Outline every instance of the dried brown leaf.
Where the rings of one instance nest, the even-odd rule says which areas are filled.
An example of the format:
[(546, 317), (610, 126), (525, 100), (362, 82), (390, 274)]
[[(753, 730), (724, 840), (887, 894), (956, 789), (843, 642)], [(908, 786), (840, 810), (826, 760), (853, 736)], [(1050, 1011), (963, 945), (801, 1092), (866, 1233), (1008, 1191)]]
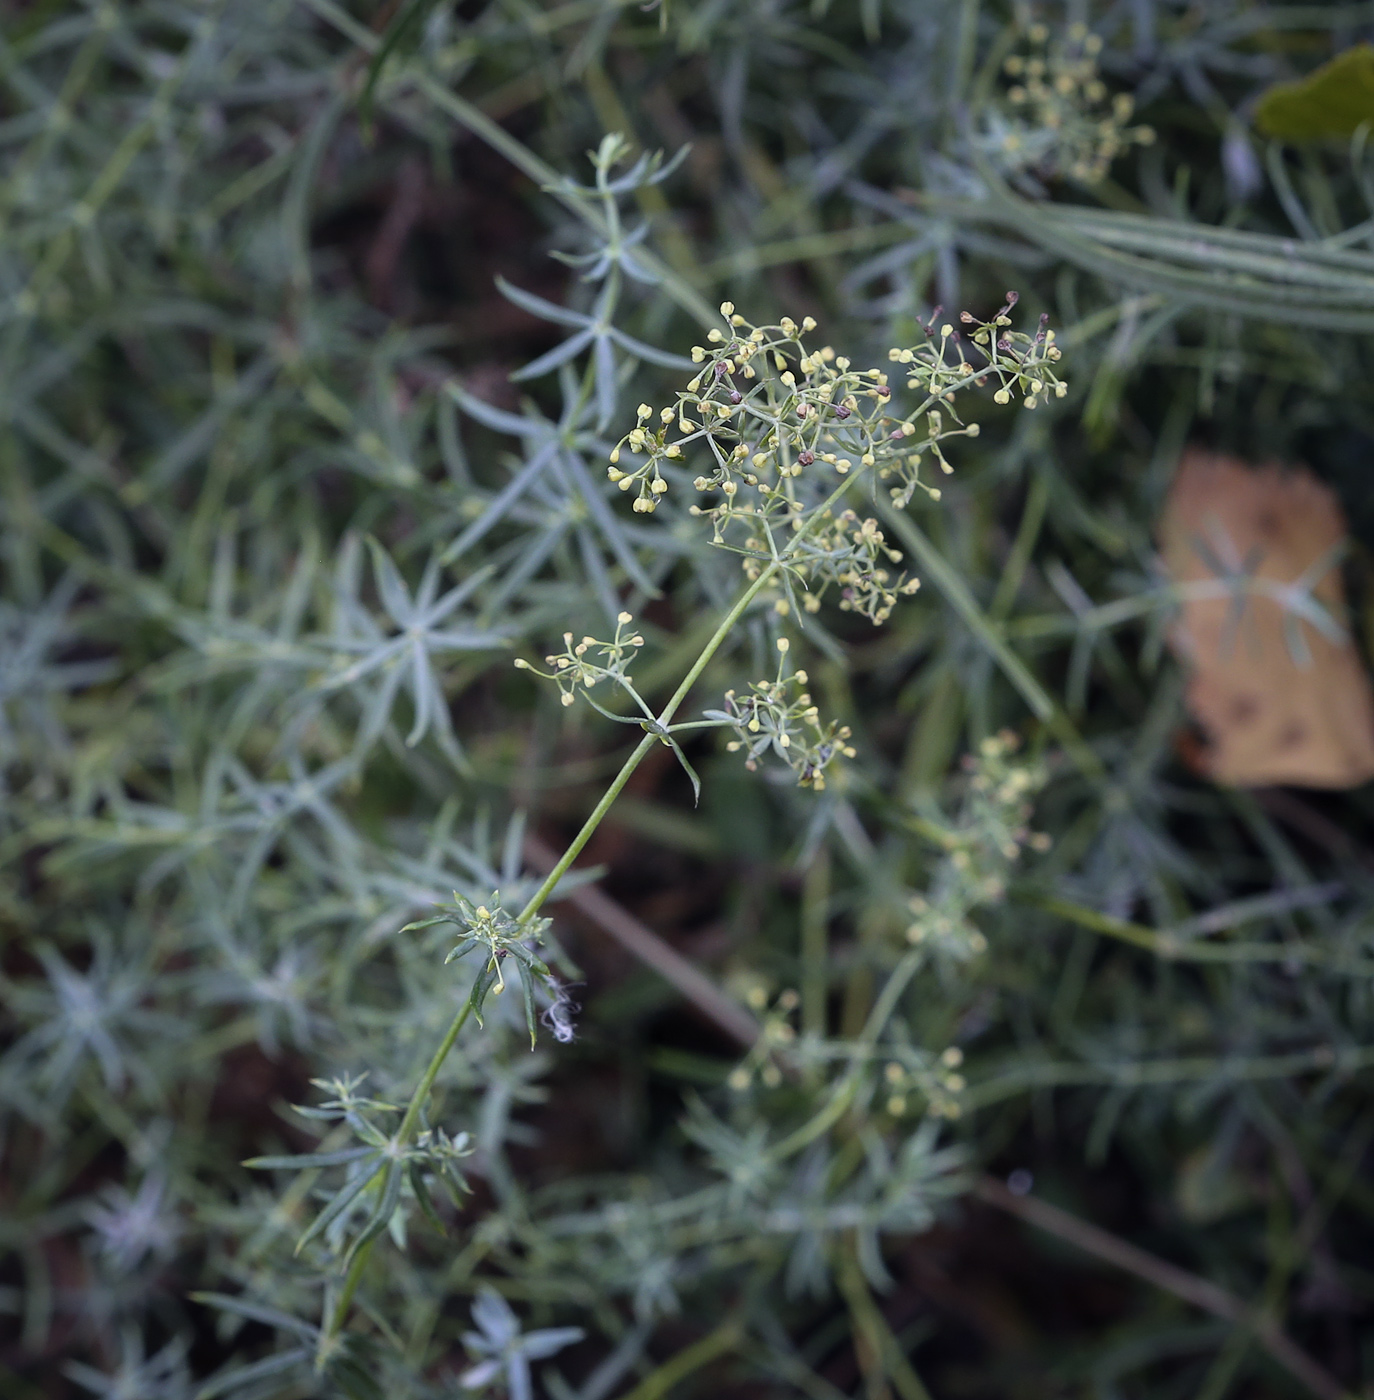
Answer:
[[(1330, 788), (1352, 787), (1374, 777), (1374, 701), (1367, 672), (1344, 626), (1345, 600), (1338, 559), (1347, 528), (1334, 495), (1305, 469), (1253, 468), (1236, 459), (1193, 448), (1184, 453), (1159, 526), (1159, 542), (1169, 576), (1184, 596), (1181, 613), (1170, 640), (1192, 670), (1185, 701), (1207, 739), (1201, 765), (1216, 782), (1244, 787), (1284, 784)], [(1302, 613), (1304, 591), (1278, 598), (1281, 588), (1307, 581), (1305, 593), (1329, 618), (1325, 625)]]

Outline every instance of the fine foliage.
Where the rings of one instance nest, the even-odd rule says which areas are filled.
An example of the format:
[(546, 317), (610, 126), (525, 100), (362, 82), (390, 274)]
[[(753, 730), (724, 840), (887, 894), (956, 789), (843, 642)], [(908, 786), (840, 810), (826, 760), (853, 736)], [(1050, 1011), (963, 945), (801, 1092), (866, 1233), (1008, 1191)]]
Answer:
[[(1028, 7), (949, 0), (658, 0), (41, 4), (13, 5), (0, 32), (0, 399), (0, 1070), (6, 1394), (154, 1399), (495, 1395), (583, 1400), (707, 1393), (888, 1397), (1339, 1395), (1372, 1385), (1368, 1083), (1374, 1060), (1368, 797), (1219, 789), (1190, 760), (1182, 672), (1164, 645), (1183, 594), (1157, 568), (1153, 520), (1185, 444), (1306, 460), (1344, 495), (1361, 563), (1374, 505), (1362, 468), (1374, 435), (1366, 336), (1374, 323), (1374, 183), (1363, 120), (1286, 149), (1248, 125), (1332, 81), (1322, 64), (1374, 28), (1365, 9), (1136, 0)], [(1309, 629), (1342, 646), (1360, 629), (1315, 598), (1316, 577), (1277, 589), (1244, 560), (1224, 575), (1235, 609), (1265, 589), (1284, 607), (1296, 663)]]

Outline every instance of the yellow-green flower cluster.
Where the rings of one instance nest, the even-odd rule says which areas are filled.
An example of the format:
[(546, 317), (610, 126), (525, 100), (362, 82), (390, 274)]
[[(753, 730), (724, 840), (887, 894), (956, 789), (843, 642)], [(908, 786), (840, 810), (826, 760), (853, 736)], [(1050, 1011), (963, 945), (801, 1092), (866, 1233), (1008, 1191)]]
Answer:
[[(965, 310), (958, 319), (966, 329), (961, 336), (950, 323), (942, 324), (936, 337), (933, 321), (926, 345), (913, 349), (889, 350), (889, 359), (906, 367), (908, 388), (922, 390), (939, 405), (926, 414), (927, 440), (944, 473), (952, 470), (938, 447), (942, 437), (953, 435), (945, 431), (942, 413), (952, 414), (956, 391), (970, 382), (981, 388), (995, 381), (994, 402), (1004, 405), (1020, 394), (1025, 408), (1034, 409), (1048, 396), (1064, 397), (1068, 387), (1053, 368), (1062, 357), (1053, 333), (1044, 314), (1034, 334), (1011, 330), (1011, 313), (1020, 299), (1017, 293), (1009, 290), (1002, 307), (989, 321), (980, 321)], [(976, 423), (963, 430), (963, 435), (978, 436)], [(981, 363), (976, 366), (969, 360), (969, 348)]]
[[(882, 410), (891, 396), (886, 373), (877, 369), (859, 371), (829, 346), (809, 350), (802, 339), (815, 328), (814, 320), (785, 317), (775, 326), (752, 326), (728, 301), (720, 306), (725, 327), (711, 330), (706, 344), (692, 347), (692, 359), (703, 367), (671, 406), (655, 412), (649, 405), (640, 405), (637, 424), (612, 450), (609, 475), (624, 491), (638, 486), (637, 509), (651, 511), (669, 487), (663, 468), (682, 459), (688, 446), (696, 443), (711, 453), (708, 470), (694, 481), (698, 491), (720, 493), (719, 504), (698, 513), (713, 517), (718, 542), (724, 525), (736, 516), (797, 514), (806, 504), (793, 483), (817, 462), (830, 469), (833, 479), (894, 455), (893, 440), (914, 434)], [(632, 465), (625, 459), (630, 452), (642, 460)]]
[[(903, 572), (895, 574), (886, 566), (902, 562), (903, 554), (889, 546), (875, 518), (861, 519), (849, 508), (837, 513), (827, 508), (798, 546), (797, 566), (815, 585), (803, 598), (807, 611), (816, 612), (831, 584), (839, 590), (838, 608), (868, 617), (876, 626), (887, 620), (900, 595), (912, 596), (919, 588), (920, 580)], [(746, 570), (759, 568), (756, 561), (746, 560)]]
[[(830, 585), (837, 587), (841, 607), (883, 622), (901, 593), (914, 591), (917, 582), (886, 567), (901, 558), (883, 542), (876, 524), (831, 506), (845, 484), (873, 470), (899, 506), (907, 504), (918, 486), (938, 501), (941, 491), (921, 479), (922, 464), (927, 454), (943, 475), (953, 470), (942, 446), (953, 437), (977, 437), (980, 425), (962, 421), (958, 400), (973, 387), (992, 387), (995, 400), (1006, 404), (1016, 394), (1028, 409), (1067, 389), (1053, 368), (1061, 355), (1043, 321), (1033, 334), (1011, 330), (1015, 292), (989, 321), (962, 314), (959, 328), (932, 320), (920, 345), (890, 350), (889, 359), (920, 399), (899, 415), (887, 370), (857, 368), (831, 347), (809, 348), (806, 339), (816, 324), (808, 318), (755, 327), (727, 301), (720, 306), (723, 323), (691, 352), (700, 368), (671, 406), (658, 410), (641, 403), (635, 427), (612, 449), (609, 475), (623, 491), (637, 490), (635, 510), (653, 512), (690, 453), (707, 458), (693, 485), (711, 503), (691, 506), (691, 513), (711, 518), (715, 544), (743, 553), (745, 573), (756, 580), (764, 567), (781, 565), (796, 580), (820, 585), (803, 600), (812, 612)], [(742, 542), (729, 531), (736, 522), (747, 530)], [(790, 605), (782, 596), (774, 604), (784, 614)]]
[(986, 951), (986, 939), (969, 918), (974, 908), (1003, 900), (1010, 871), (1027, 846), (1040, 852), (1048, 848), (1048, 837), (1030, 831), (1031, 799), (1043, 784), (1046, 776), (1041, 767), (1014, 761), (1019, 741), (1009, 730), (983, 741), (976, 756), (967, 756), (964, 766), (970, 773), (961, 819), (955, 828), (927, 826), (928, 833), (947, 851), (928, 892), (908, 901), (913, 920), (905, 933), (909, 944), (929, 946), (961, 960)]
[(1013, 82), (1005, 95), (1016, 117), (1001, 135), (1004, 162), (1046, 175), (1067, 177), (1087, 186), (1101, 182), (1113, 161), (1133, 144), (1147, 145), (1155, 138), (1149, 126), (1128, 126), (1135, 106), (1131, 95), (1121, 92), (1110, 97), (1098, 71), (1102, 40), (1078, 22), (1070, 26), (1062, 38), (1052, 39), (1047, 27), (1037, 23), (1027, 31), (1030, 53), (1009, 55), (1002, 69)]
[(546, 656), (545, 661), (553, 670), (544, 672), (523, 659), (515, 659), (514, 666), (555, 681), (559, 688), (561, 703), (565, 706), (573, 705), (579, 686), (589, 690), (608, 678), (629, 688), (629, 665), (639, 648), (644, 645), (643, 635), (628, 630), (633, 620), (631, 613), (620, 612), (614, 638), (606, 642), (587, 635), (575, 642), (573, 633), (564, 633), (565, 648), (562, 652)]
[[(862, 1065), (861, 1086), (855, 1105), (895, 1120), (919, 1114), (937, 1118), (955, 1119), (961, 1116), (960, 1097), (968, 1087), (961, 1069), (965, 1055), (958, 1046), (948, 1046), (939, 1054), (899, 1041), (870, 1056)], [(792, 1023), (801, 1001), (797, 991), (787, 988), (771, 1001), (765, 983), (752, 979), (743, 998), (760, 1020), (760, 1034), (748, 1053), (730, 1073), (727, 1086), (740, 1095), (760, 1084), (765, 1089), (777, 1089), (788, 1075), (805, 1077), (819, 1072), (828, 1076), (834, 1061), (850, 1059), (854, 1047), (798, 1035)]]
[(928, 1116), (955, 1119), (962, 1115), (959, 1097), (967, 1087), (965, 1077), (959, 1072), (964, 1056), (959, 1046), (949, 1046), (936, 1059), (926, 1054), (919, 1057), (908, 1055), (905, 1061), (891, 1060), (883, 1068), (883, 1089), (887, 1096), (883, 1108), (893, 1118), (905, 1117), (921, 1104)]
[(724, 710), (705, 711), (707, 717), (727, 725), (737, 736), (726, 745), (729, 752), (745, 751), (747, 768), (754, 772), (761, 756), (770, 751), (790, 766), (800, 785), (820, 791), (826, 787), (825, 770), (837, 756), (855, 757), (855, 750), (846, 743), (851, 730), (834, 722), (823, 723), (809, 693), (803, 689), (808, 679), (805, 670), (784, 674), (789, 642), (785, 637), (776, 643), (781, 656), (776, 680), (751, 683), (749, 694), (740, 696), (733, 689), (726, 692)]
[(771, 1004), (764, 985), (754, 984), (744, 997), (751, 1010), (759, 1016), (761, 1027), (759, 1036), (744, 1059), (731, 1073), (727, 1081), (731, 1089), (741, 1092), (749, 1088), (755, 1076), (768, 1088), (776, 1088), (783, 1082), (784, 1068), (795, 1046), (796, 1034), (792, 1020), (800, 1004), (799, 994), (793, 989), (783, 990)]
[[(640, 404), (637, 411), (637, 425), (611, 450), (608, 476), (623, 492), (638, 487), (633, 509), (640, 513), (651, 513), (656, 509), (659, 498), (668, 491), (668, 483), (661, 471), (662, 463), (683, 457), (681, 442), (668, 441), (668, 430), (674, 425), (675, 411), (667, 407), (658, 415), (659, 427), (652, 427), (653, 410), (648, 404)], [(646, 460), (623, 471), (618, 465), (626, 448)], [(677, 426), (684, 435), (692, 435), (698, 427), (679, 412)]]

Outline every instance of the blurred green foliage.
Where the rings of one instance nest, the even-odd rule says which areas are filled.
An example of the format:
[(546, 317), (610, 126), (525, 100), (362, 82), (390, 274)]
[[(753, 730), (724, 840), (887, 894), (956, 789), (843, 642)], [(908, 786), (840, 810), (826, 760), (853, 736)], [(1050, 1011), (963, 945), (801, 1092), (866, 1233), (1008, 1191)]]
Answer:
[[(1362, 569), (1373, 529), (1374, 187), (1362, 122), (1342, 141), (1290, 149), (1254, 131), (1267, 96), (1370, 37), (1374, 6), (1120, 0), (1035, 8), (960, 0), (547, 0), (10, 2), (0, 25), (0, 1108), (4, 1129), (0, 1389), (17, 1397), (436, 1396), (483, 1388), (580, 1400), (693, 1393), (1148, 1397), (1352, 1393), (1373, 1383), (1369, 1079), (1374, 1060), (1369, 796), (1218, 791), (1187, 766), (1181, 673), (1162, 645), (1175, 600), (1156, 570), (1152, 524), (1184, 443), (1308, 461), (1346, 500)], [(666, 403), (725, 297), (756, 321), (813, 315), (820, 339), (865, 368), (965, 310), (991, 317), (1010, 288), (1055, 327), (1069, 393), (1026, 408), (982, 399), (937, 502), (863, 502), (924, 586), (880, 627), (828, 603), (791, 635), (821, 713), (850, 728), (856, 755), (820, 793), (751, 773), (709, 735), (681, 742), (703, 794), (659, 744), (585, 853), (613, 898), (711, 977), (692, 1000), (614, 947), (568, 880), (550, 909), (581, 1015), (530, 1053), (526, 1004), (482, 987), (484, 1025), (462, 1024), (411, 1138), (393, 1128), (479, 972), (442, 929), (405, 929), (435, 906), (518, 910), (542, 882), (526, 840), (567, 841), (629, 751), (613, 719), (579, 713), (510, 665), (633, 614), (645, 641), (634, 685), (661, 708), (745, 580), (688, 509), (697, 464), (685, 463), (656, 510), (635, 512), (605, 469), (639, 402)], [(966, 1188), (991, 1172), (1203, 1277), (1273, 1319), (1226, 1320), (1025, 1235)], [(702, 674), (692, 712), (775, 672), (780, 613), (757, 608)], [(1011, 93), (1046, 52), (1072, 66), (1068, 108)], [(719, 1030), (735, 1002), (758, 1023), (750, 1049)], [(1269, 1344), (1279, 1328), (1323, 1368), (1315, 1377)], [(628, 144), (615, 167), (587, 162), (612, 132)]]

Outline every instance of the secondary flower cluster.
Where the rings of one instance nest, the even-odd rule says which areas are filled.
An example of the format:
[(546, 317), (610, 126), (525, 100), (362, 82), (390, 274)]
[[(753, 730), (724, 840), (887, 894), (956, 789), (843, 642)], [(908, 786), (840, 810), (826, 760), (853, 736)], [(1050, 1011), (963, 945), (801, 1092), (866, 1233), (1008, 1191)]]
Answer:
[[(879, 1071), (876, 1058), (864, 1066), (862, 1102), (896, 1120), (918, 1113), (935, 1118), (958, 1118), (961, 1113), (959, 1098), (968, 1085), (959, 1071), (965, 1057), (959, 1046), (950, 1046), (937, 1054), (903, 1042), (887, 1046), (886, 1053), (891, 1056)], [(759, 1018), (761, 1032), (748, 1053), (730, 1073), (726, 1085), (736, 1093), (745, 1093), (757, 1084), (767, 1091), (780, 1087), (788, 1073), (829, 1071), (839, 1047), (805, 1036), (799, 1037), (792, 1023), (801, 1001), (795, 989), (784, 989), (771, 1003), (765, 982), (752, 980), (743, 998)]]
[(1098, 57), (1103, 46), (1101, 38), (1079, 23), (1070, 26), (1064, 38), (1052, 41), (1047, 26), (1035, 24), (1027, 31), (1031, 53), (1009, 55), (1002, 69), (1014, 81), (1005, 96), (1018, 115), (999, 135), (1002, 163), (1011, 168), (1031, 169), (1050, 178), (1066, 176), (1086, 186), (1101, 182), (1113, 161), (1133, 144), (1150, 145), (1155, 135), (1149, 126), (1127, 126), (1135, 108), (1132, 96), (1122, 92), (1110, 97), (1099, 75)]
[(579, 686), (589, 690), (607, 678), (630, 690), (629, 666), (638, 649), (644, 645), (644, 636), (626, 630), (634, 620), (628, 611), (618, 614), (616, 631), (612, 641), (601, 641), (588, 635), (575, 643), (571, 632), (564, 634), (565, 647), (562, 652), (546, 656), (545, 661), (553, 670), (544, 672), (523, 659), (515, 659), (514, 666), (555, 681), (559, 688), (561, 703), (565, 706), (573, 705)]
[(808, 678), (804, 670), (784, 674), (789, 643), (785, 637), (776, 643), (781, 656), (776, 680), (751, 683), (749, 695), (741, 696), (732, 690), (726, 692), (724, 709), (706, 711), (706, 716), (732, 729), (736, 737), (726, 745), (729, 752), (746, 751), (746, 767), (754, 772), (760, 757), (770, 750), (791, 767), (800, 784), (821, 791), (826, 787), (825, 770), (836, 756), (854, 757), (856, 751), (845, 742), (850, 736), (849, 728), (832, 721), (823, 724), (809, 694), (803, 690)]
[(927, 830), (947, 851), (927, 894), (914, 896), (908, 904), (914, 919), (906, 931), (907, 940), (914, 945), (929, 944), (961, 960), (986, 951), (986, 939), (968, 917), (979, 906), (1003, 900), (1007, 878), (1026, 845), (1039, 852), (1048, 848), (1048, 837), (1030, 831), (1031, 799), (1047, 779), (1041, 767), (1014, 761), (1020, 740), (1009, 730), (983, 741), (976, 756), (967, 756), (963, 762), (970, 775), (960, 820), (954, 828), (927, 824)]
[(964, 1057), (960, 1047), (950, 1046), (937, 1057), (908, 1050), (901, 1061), (891, 1059), (883, 1069), (883, 1087), (887, 1094), (884, 1108), (891, 1117), (900, 1118), (912, 1112), (914, 1104), (923, 1104), (925, 1113), (931, 1117), (958, 1118), (961, 1114), (960, 1096), (967, 1087), (964, 1076), (958, 1072)]
[[(810, 531), (797, 543), (797, 566), (815, 585), (804, 597), (806, 611), (817, 611), (826, 592), (833, 583), (839, 590), (838, 608), (868, 617), (876, 626), (886, 620), (900, 595), (913, 595), (919, 588), (921, 581), (902, 572), (895, 575), (885, 566), (902, 562), (903, 554), (889, 546), (875, 518), (861, 519), (849, 508), (836, 513), (827, 507), (821, 511)], [(745, 573), (756, 578), (759, 563), (746, 558)], [(762, 544), (751, 538), (749, 545)]]

